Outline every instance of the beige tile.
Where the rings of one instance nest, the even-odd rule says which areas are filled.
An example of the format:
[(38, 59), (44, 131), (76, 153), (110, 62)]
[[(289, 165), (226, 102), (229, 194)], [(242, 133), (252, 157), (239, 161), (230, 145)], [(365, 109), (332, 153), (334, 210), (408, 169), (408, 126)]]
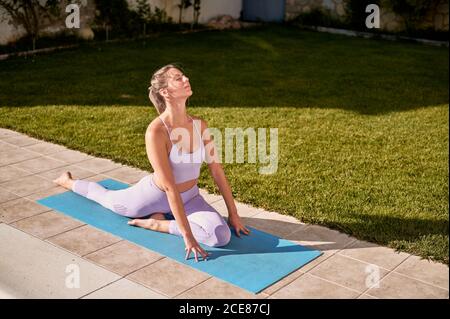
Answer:
[(304, 228), (290, 234), (286, 238), (286, 239), (294, 241), (301, 243), (310, 248), (319, 250), (324, 251), (332, 251), (336, 252), (346, 247), (351, 243), (355, 241), (355, 238), (351, 237), (348, 235), (322, 226), (314, 225), (309, 225)]
[(4, 142), (0, 140), (0, 153), (1, 153), (13, 150), (17, 150), (18, 148), (17, 146)]
[(295, 280), (303, 274), (305, 273), (302, 269), (298, 269), (287, 276), (268, 287), (263, 290), (262, 292), (266, 294), (271, 295), (283, 287), (289, 284)]
[[(264, 210), (250, 206), (250, 205), (245, 204), (235, 201), (235, 205), (237, 209), (239, 217), (252, 217), (256, 215), (264, 212)], [(227, 217), (228, 215), (228, 210), (225, 202), (223, 198), (221, 197), (218, 201), (214, 201), (211, 205), (212, 206), (223, 216)]]
[(56, 235), (81, 226), (84, 224), (71, 218), (53, 211), (49, 211), (44, 213), (20, 220), (16, 222), (11, 224), (14, 227), (37, 237), (43, 239)]
[(374, 287), (367, 291), (366, 294), (372, 296), (379, 298), (390, 299), (392, 298), (397, 299), (448, 299), (449, 297), (449, 291), (438, 287), (427, 284), (393, 272), (390, 273), (390, 274), (381, 280), (378, 288)]
[(305, 273), (310, 271), (316, 267), (320, 264), (328, 259), (335, 254), (333, 251), (321, 251), (322, 253), (323, 254), (308, 263), (301, 268), (300, 269), (302, 272), (306, 272)]
[(395, 271), (395, 272), (406, 275), (410, 277), (448, 290), (449, 286), (449, 269), (447, 265), (436, 262), (429, 261), (416, 256), (411, 256), (400, 265)]
[(182, 264), (167, 258), (164, 258), (127, 276), (127, 278), (165, 295), (171, 298), (199, 284), (209, 278), (211, 277), (204, 273)]
[(0, 167), (0, 183), (6, 182), (7, 181), (14, 180), (18, 178), (26, 176), (31, 174), (31, 173), (21, 169), (19, 169), (9, 165), (10, 166), (6, 166)]
[(20, 136), (16, 136), (5, 138), (4, 137), (3, 141), (11, 144), (14, 145), (22, 147), (39, 143), (42, 141), (26, 136), (27, 135), (22, 135)]
[(34, 158), (36, 158), (40, 156), (40, 154), (33, 152), (28, 151), (23, 149), (18, 148), (12, 150), (4, 151), (0, 152), (0, 166), (3, 166), (16, 163)]
[[(1, 268), (0, 275), (0, 294), (5, 297), (22, 299), (37, 298), (47, 299), (52, 298), (79, 298), (108, 284), (120, 278), (119, 276), (84, 260), (48, 243), (5, 224), (0, 224), (0, 256), (8, 256), (0, 259)], [(69, 285), (79, 284), (75, 287)]]
[(84, 225), (84, 226), (74, 229), (47, 239), (48, 241), (73, 253), (80, 257), (111, 245), (121, 240), (122, 239), (106, 232), (101, 231), (88, 225)]
[(167, 297), (131, 281), (127, 279), (121, 279), (87, 295), (81, 299), (167, 299)]
[(23, 147), (24, 149), (39, 153), (43, 155), (47, 155), (55, 153), (66, 150), (67, 149), (63, 146), (46, 142), (42, 142), (42, 143), (35, 144), (28, 146)]
[(149, 173), (135, 168), (123, 166), (116, 169), (111, 170), (104, 173), (103, 174), (111, 178), (124, 182), (124, 183), (133, 184), (137, 183), (139, 180), (148, 175), (149, 175)]
[(0, 221), (6, 223), (11, 223), (19, 220), (25, 218), (33, 216), (50, 210), (50, 208), (41, 205), (33, 201), (24, 198), (20, 198), (15, 200), (9, 201), (0, 205)]
[(21, 136), (21, 134), (15, 131), (3, 128), (0, 128), (0, 139), (11, 138), (9, 137), (17, 136)]
[(28, 160), (15, 164), (11, 165), (16, 168), (17, 168), (34, 173), (34, 174), (37, 173), (50, 170), (55, 168), (64, 166), (65, 164), (64, 162), (56, 160), (46, 157), (41, 157), (37, 158)]
[(202, 196), (205, 200), (207, 202), (215, 209), (216, 209), (218, 213), (224, 217), (228, 217), (228, 212), (225, 204), (223, 199), (221, 199), (217, 201), (212, 202), (208, 202), (207, 198), (203, 197), (203, 194)]
[(73, 150), (66, 150), (50, 155), (50, 157), (58, 160), (63, 161), (69, 164), (71, 164), (88, 160), (93, 158), (95, 157), (90, 156), (90, 155)]
[(352, 244), (338, 252), (339, 254), (353, 258), (372, 264), (374, 264), (389, 270), (392, 270), (405, 260), (410, 255), (402, 252), (399, 253), (392, 249), (364, 241), (356, 240)]
[(54, 187), (49, 189), (43, 190), (43, 191), (27, 195), (25, 198), (35, 201), (41, 199), (54, 195), (62, 193), (70, 190), (68, 190), (60, 186), (56, 186)]
[(351, 237), (346, 234), (317, 225), (310, 225), (306, 227), (290, 234), (286, 236), (286, 239), (311, 249), (322, 251), (323, 254), (301, 268), (302, 271), (307, 272), (332, 256), (340, 250), (346, 247), (357, 239)]
[(76, 164), (78, 166), (84, 169), (92, 171), (98, 174), (101, 173), (115, 169), (120, 167), (120, 164), (119, 164), (107, 159), (97, 158), (93, 158)]
[(375, 300), (380, 298), (376, 298), (376, 297), (365, 294), (360, 295), (357, 299), (371, 299)]
[(269, 299), (353, 299), (358, 297), (359, 293), (355, 291), (316, 277), (309, 274), (303, 274), (293, 282), (279, 290), (269, 297)]
[(109, 270), (124, 276), (156, 261), (164, 257), (157, 253), (124, 240), (85, 256), (86, 259), (90, 260), (103, 267)]
[(1, 187), (19, 196), (24, 196), (54, 187), (56, 185), (51, 182), (41, 177), (34, 175), (19, 178), (13, 181), (9, 181), (1, 184)]
[(241, 288), (235, 286), (216, 278), (212, 277), (207, 280), (175, 297), (178, 299), (263, 299), (269, 296), (263, 293), (255, 294), (249, 292)]
[(0, 184), (0, 204), (11, 200), (17, 199), (20, 197), (2, 188)]
[(277, 236), (285, 239), (287, 235), (295, 231), (298, 231), (306, 227), (305, 224), (301, 223), (293, 217), (279, 214), (274, 212), (269, 212), (265, 211), (255, 215), (251, 217), (243, 217), (242, 219), (245, 225), (252, 227), (257, 229)]
[(308, 273), (326, 280), (333, 282), (337, 284), (362, 293), (369, 288), (370, 288), (371, 284), (375, 278), (382, 279), (388, 272), (388, 271), (375, 265), (362, 262), (343, 256), (336, 254), (318, 265)]
[(96, 175), (95, 173), (87, 170), (85, 170), (77, 166), (73, 165), (67, 165), (69, 166), (65, 166), (54, 169), (44, 172), (43, 172), (36, 174), (48, 180), (52, 181), (58, 177), (63, 173), (69, 171), (74, 179), (83, 179)]
[(86, 180), (94, 182), (98, 182), (102, 181), (106, 179), (110, 179), (111, 178), (107, 176), (102, 174), (96, 174), (98, 175), (91, 176), (87, 178), (86, 179)]

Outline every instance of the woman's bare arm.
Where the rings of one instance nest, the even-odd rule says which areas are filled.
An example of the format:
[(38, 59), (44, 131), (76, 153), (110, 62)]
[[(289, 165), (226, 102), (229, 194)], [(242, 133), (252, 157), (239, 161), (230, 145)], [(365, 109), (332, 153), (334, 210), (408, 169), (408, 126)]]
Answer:
[(230, 186), (220, 161), (220, 155), (214, 142), (213, 137), (209, 131), (207, 124), (203, 119), (196, 118), (201, 121), (201, 126), (202, 138), (205, 145), (206, 152), (206, 159), (210, 173), (219, 189), (219, 190), (223, 197), (227, 207), (228, 213), (228, 222), (235, 230), (237, 236), (240, 236), (240, 232), (248, 235), (251, 231), (245, 227), (240, 218), (233, 198)]
[(206, 160), (210, 173), (219, 189), (219, 190), (223, 197), (226, 204), (229, 216), (236, 215), (237, 211), (232, 194), (230, 186), (222, 166), (220, 162), (220, 155), (214, 142), (213, 137), (210, 132), (208, 128), (207, 123), (203, 119), (197, 118), (201, 122), (201, 126), (202, 138), (205, 145), (206, 153)]
[(217, 162), (213, 162), (208, 164), (209, 171), (219, 189), (219, 190), (223, 197), (226, 204), (228, 213), (230, 216), (238, 214), (237, 209), (235, 205), (234, 199), (232, 195), (231, 188), (227, 179), (225, 173), (221, 164)]

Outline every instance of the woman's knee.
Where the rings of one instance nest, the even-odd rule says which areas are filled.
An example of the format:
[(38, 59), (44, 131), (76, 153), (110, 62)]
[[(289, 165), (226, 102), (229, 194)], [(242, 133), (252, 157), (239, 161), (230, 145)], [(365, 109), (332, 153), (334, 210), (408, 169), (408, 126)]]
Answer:
[(188, 219), (192, 226), (194, 234), (203, 243), (209, 246), (214, 247), (219, 247), (224, 246), (228, 244), (231, 238), (231, 232), (226, 222), (223, 218), (218, 212), (212, 211), (198, 211), (188, 215)]
[(214, 234), (212, 234), (212, 247), (221, 247), (226, 245), (230, 242), (231, 238), (231, 231), (227, 224), (221, 224), (216, 227), (214, 231)]

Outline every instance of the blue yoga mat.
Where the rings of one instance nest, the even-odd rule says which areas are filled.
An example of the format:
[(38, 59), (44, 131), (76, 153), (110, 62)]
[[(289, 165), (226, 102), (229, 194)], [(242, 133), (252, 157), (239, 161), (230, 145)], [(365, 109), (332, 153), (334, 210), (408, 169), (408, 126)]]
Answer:
[[(281, 279), (321, 255), (320, 251), (310, 249), (292, 242), (250, 227), (252, 233), (248, 236), (243, 235), (239, 238), (233, 233), (230, 243), (226, 246), (214, 248), (201, 244), (204, 249), (211, 253), (207, 261), (196, 262), (191, 253), (191, 259), (185, 260), (185, 246), (182, 238), (174, 235), (152, 231), (128, 225), (129, 218), (116, 214), (100, 205), (71, 191), (69, 191), (38, 200), (36, 202), (72, 217), (85, 223), (147, 248), (182, 263), (249, 291), (257, 293)], [(127, 188), (129, 185), (110, 179), (98, 182), (106, 188), (114, 190)]]

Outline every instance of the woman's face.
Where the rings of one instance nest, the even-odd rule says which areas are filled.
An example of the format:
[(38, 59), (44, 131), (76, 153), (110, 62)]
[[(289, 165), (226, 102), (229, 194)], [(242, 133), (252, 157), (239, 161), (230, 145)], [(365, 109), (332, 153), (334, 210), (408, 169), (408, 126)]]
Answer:
[(176, 99), (181, 98), (187, 98), (193, 94), (189, 81), (189, 78), (186, 76), (179, 70), (175, 68), (173, 68), (167, 71), (168, 77), (168, 85), (167, 90), (171, 97)]

